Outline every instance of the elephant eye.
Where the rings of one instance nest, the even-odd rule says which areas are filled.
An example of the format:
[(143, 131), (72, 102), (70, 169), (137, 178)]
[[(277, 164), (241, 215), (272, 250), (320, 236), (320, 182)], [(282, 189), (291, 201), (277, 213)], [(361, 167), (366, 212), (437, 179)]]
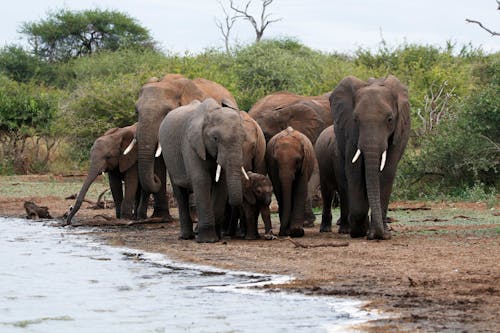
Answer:
[(393, 120), (393, 116), (391, 115), (390, 114), (387, 118), (387, 122), (390, 124), (391, 124)]

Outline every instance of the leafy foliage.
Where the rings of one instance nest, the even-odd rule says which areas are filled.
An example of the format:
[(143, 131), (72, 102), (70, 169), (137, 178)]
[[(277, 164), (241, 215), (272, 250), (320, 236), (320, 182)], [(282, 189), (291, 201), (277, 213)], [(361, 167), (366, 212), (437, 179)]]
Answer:
[(109, 50), (114, 51), (124, 47), (153, 48), (154, 44), (147, 30), (138, 24), (134, 19), (123, 13), (105, 10), (88, 10), (77, 12), (63, 9), (49, 14), (47, 18), (38, 22), (27, 22), (22, 25), (21, 33), (25, 34), (36, 55), (43, 59), (53, 61), (59, 61), (95, 53), (101, 50)]

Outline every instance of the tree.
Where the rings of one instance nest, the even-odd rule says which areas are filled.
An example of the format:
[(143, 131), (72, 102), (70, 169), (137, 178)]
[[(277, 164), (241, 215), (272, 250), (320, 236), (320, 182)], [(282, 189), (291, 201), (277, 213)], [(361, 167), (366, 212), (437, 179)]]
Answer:
[[(469, 23), (473, 23), (477, 24), (483, 29), (488, 32), (493, 36), (500, 36), (500, 33), (492, 30), (484, 26), (481, 22), (476, 20), (466, 19), (466, 22)], [(500, 10), (500, 1), (498, 0), (496, 0), (496, 1), (498, 5), (497, 10)]]
[(26, 35), (29, 43), (33, 49), (34, 54), (48, 61), (63, 61), (75, 57), (89, 55), (102, 50), (114, 51), (122, 47), (154, 48), (155, 45), (147, 29), (141, 26), (132, 18), (126, 14), (116, 11), (89, 10), (74, 12), (63, 9), (56, 12), (49, 13), (47, 19), (36, 22), (27, 22), (22, 24), (20, 32)]
[(272, 4), (273, 0), (262, 0), (262, 10), (260, 16), (260, 25), (257, 21), (249, 12), (249, 7), (253, 0), (249, 0), (244, 8), (244, 9), (239, 8), (234, 5), (233, 0), (230, 0), (230, 8), (234, 10), (238, 14), (235, 18), (243, 18), (247, 20), (251, 23), (254, 28), (256, 35), (256, 42), (260, 41), (263, 35), (265, 30), (268, 26), (270, 24), (281, 20), (281, 18), (275, 19), (274, 20), (270, 19), (271, 14), (266, 14), (266, 10), (268, 6)]
[(224, 40), (226, 53), (230, 53), (229, 46), (229, 40), (231, 29), (232, 29), (237, 18), (236, 16), (230, 16), (227, 11), (223, 5), (219, 0), (219, 3), (225, 15), (224, 20), (224, 26), (223, 24), (220, 20), (216, 19), (216, 25), (219, 29), (222, 35)]

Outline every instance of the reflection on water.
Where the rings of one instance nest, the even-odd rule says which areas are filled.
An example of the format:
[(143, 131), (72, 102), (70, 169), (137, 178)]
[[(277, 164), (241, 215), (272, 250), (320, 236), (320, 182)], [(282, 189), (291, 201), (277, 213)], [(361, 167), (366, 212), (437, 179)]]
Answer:
[(374, 315), (358, 310), (359, 302), (329, 297), (315, 297), (279, 292), (269, 292), (247, 287), (264, 283), (281, 282), (289, 278), (282, 276), (273, 276), (223, 270), (174, 262), (159, 254), (143, 253), (134, 250), (105, 246), (82, 234), (76, 234), (61, 228), (51, 227), (25, 220), (0, 218), (0, 332), (242, 332), (330, 332), (343, 330), (350, 325), (373, 319)]

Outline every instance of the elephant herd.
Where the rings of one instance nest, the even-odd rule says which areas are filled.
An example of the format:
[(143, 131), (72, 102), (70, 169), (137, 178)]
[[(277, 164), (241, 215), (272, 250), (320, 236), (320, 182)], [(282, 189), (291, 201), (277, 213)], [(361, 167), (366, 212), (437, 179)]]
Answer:
[[(311, 188), (320, 185), (323, 202), (321, 232), (332, 232), (332, 216), (331, 207), (334, 194), (338, 193), (340, 200), (340, 214), (338, 232), (371, 239), (389, 239), (391, 235), (387, 223), (387, 209), (398, 162), (401, 158), (409, 138), (410, 120), (407, 88), (394, 76), (364, 81), (352, 76), (345, 77), (332, 92), (319, 96), (306, 97), (284, 92), (271, 94), (256, 102), (248, 112), (240, 111), (231, 93), (221, 85), (205, 79), (189, 79), (179, 74), (168, 74), (163, 79), (152, 78), (142, 87), (135, 106), (138, 120), (135, 125), (109, 130), (96, 140), (91, 150), (89, 174), (66, 220), (68, 225), (80, 207), (90, 185), (100, 173), (107, 172), (118, 218), (146, 218), (149, 198), (153, 193), (154, 201), (153, 217), (171, 220), (166, 189), (167, 171), (178, 206), (181, 239), (195, 239), (199, 242), (216, 242), (224, 236), (236, 236), (252, 239), (259, 238), (257, 223), (260, 214), (264, 222), (266, 238), (273, 238), (269, 207), (273, 192), (277, 200), (280, 223), (279, 236), (300, 237), (304, 235), (304, 226), (314, 221), (310, 202)], [(195, 229), (191, 207), (196, 206), (197, 224)]]

